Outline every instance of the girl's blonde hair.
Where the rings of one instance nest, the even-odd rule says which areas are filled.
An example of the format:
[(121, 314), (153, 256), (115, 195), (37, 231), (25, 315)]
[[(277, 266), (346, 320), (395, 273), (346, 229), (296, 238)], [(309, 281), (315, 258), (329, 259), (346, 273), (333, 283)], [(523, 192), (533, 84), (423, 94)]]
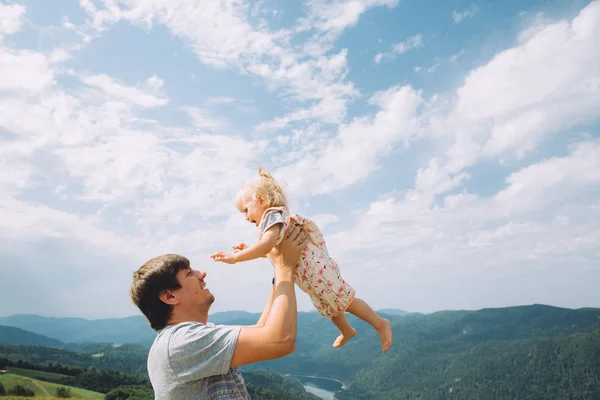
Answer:
[(266, 198), (266, 207), (278, 207), (287, 206), (287, 202), (285, 194), (281, 186), (266, 169), (265, 167), (261, 166), (258, 171), (258, 176), (251, 181), (241, 190), (236, 195), (234, 203), (237, 209), (241, 212), (246, 213), (246, 203), (257, 200), (260, 195), (262, 195)]

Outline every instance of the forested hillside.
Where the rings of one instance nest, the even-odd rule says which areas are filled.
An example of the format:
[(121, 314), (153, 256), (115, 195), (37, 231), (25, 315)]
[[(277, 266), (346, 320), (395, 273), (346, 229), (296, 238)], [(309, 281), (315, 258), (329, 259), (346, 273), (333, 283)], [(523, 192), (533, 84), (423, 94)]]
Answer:
[(362, 399), (508, 399), (600, 399), (600, 325), (583, 332), (556, 338), (512, 340), (487, 340), (470, 346), (464, 341), (457, 340), (453, 343), (421, 345), (412, 351), (400, 352), (393, 357), (370, 364), (355, 374), (350, 390), (340, 393), (339, 400)]
[(64, 346), (64, 343), (58, 340), (41, 335), (18, 328), (10, 326), (4, 326), (0, 325), (0, 343), (11, 344), (19, 344), (35, 346), (43, 346), (60, 348)]
[[(571, 310), (539, 305), (472, 311), (453, 311), (393, 318), (394, 344), (388, 353), (381, 354), (379, 341), (368, 325), (351, 318), (360, 335), (341, 349), (332, 350), (328, 339), (335, 337), (335, 330), (325, 321), (313, 320), (309, 329), (304, 328), (295, 353), (284, 359), (271, 361), (263, 364), (280, 372), (337, 378), (345, 382), (349, 389), (338, 394), (339, 399), (442, 398), (529, 398), (533, 399), (562, 398), (599, 398), (600, 356), (598, 345), (600, 341), (600, 309)], [(562, 393), (565, 397), (546, 397), (550, 393)], [(593, 392), (596, 397), (584, 397)]]
[[(447, 311), (425, 315), (415, 314), (391, 316), (394, 332), (394, 343), (389, 352), (382, 354), (378, 337), (368, 325), (350, 316), (350, 320), (358, 331), (357, 337), (339, 349), (332, 349), (331, 344), (338, 333), (332, 323), (315, 313), (299, 313), (298, 341), (295, 353), (287, 357), (246, 367), (244, 371), (250, 390), (259, 398), (278, 398), (273, 392), (294, 389), (289, 380), (280, 381), (280, 377), (256, 371), (266, 369), (283, 374), (308, 375), (342, 380), (348, 388), (336, 394), (340, 400), (361, 399), (473, 399), (517, 398), (524, 399), (595, 399), (600, 398), (600, 309), (566, 309), (539, 305), (472, 311)], [(100, 343), (69, 344), (76, 352), (63, 349), (0, 344), (0, 356), (14, 361), (21, 360), (39, 364), (57, 363), (85, 369), (113, 370), (145, 377), (147, 348), (139, 345)], [(235, 312), (228, 314), (230, 320), (224, 319), (222, 323), (243, 324), (255, 322), (256, 315)], [(309, 395), (300, 391), (297, 396)]]
[[(88, 355), (44, 347), (0, 345), (0, 355), (6, 355), (11, 358), (0, 357), (0, 370), (7, 370), (12, 375), (22, 376), (66, 386), (85, 389), (105, 394), (105, 400), (150, 400), (155, 398), (145, 373), (140, 375), (127, 374), (112, 369), (104, 364), (101, 369), (97, 369), (88, 364), (95, 358)], [(316, 396), (306, 392), (298, 382), (271, 372), (261, 371), (245, 371), (244, 376), (248, 390), (253, 400), (319, 400)], [(138, 364), (134, 369), (138, 369), (145, 364), (145, 358), (130, 358), (131, 364), (127, 364), (124, 356), (115, 366), (133, 365)], [(57, 358), (71, 364), (57, 363)], [(11, 386), (3, 389), (12, 390)], [(37, 362), (27, 361), (23, 360), (37, 360)]]

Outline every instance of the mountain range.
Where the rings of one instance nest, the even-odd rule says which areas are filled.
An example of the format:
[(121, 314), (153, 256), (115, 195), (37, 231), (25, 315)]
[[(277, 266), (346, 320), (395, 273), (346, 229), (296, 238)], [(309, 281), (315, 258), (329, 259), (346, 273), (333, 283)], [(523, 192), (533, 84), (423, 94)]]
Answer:
[[(428, 314), (389, 315), (394, 331), (394, 345), (383, 355), (377, 333), (368, 325), (350, 315), (349, 320), (358, 331), (358, 335), (339, 350), (330, 346), (338, 333), (330, 321), (313, 312), (298, 314), (298, 339), (296, 351), (287, 357), (254, 365), (245, 370), (268, 370), (283, 374), (316, 376), (341, 380), (347, 388), (335, 394), (337, 399), (473, 399), (519, 398), (524, 399), (600, 399), (600, 308), (568, 309), (536, 304), (525, 306), (464, 311), (444, 311)], [(140, 329), (122, 332), (121, 340), (138, 344), (86, 343), (67, 343), (63, 347), (88, 355), (86, 363), (92, 363), (97, 368), (118, 367), (125, 372), (144, 373), (149, 342), (144, 342), (154, 334)], [(233, 325), (255, 323), (259, 314), (232, 312), (212, 315), (210, 320)], [(85, 332), (69, 332), (70, 320), (52, 319), (54, 325), (62, 325), (61, 329), (54, 327), (52, 332), (58, 332), (69, 342), (75, 337), (90, 338)], [(0, 356), (8, 358), (28, 357), (26, 348), (0, 345)], [(34, 362), (68, 362), (71, 353), (57, 350)], [(100, 338), (116, 337), (118, 323), (106, 331), (93, 333)], [(102, 324), (91, 320), (87, 326), (80, 321), (79, 329), (96, 329)], [(23, 323), (33, 316), (20, 316), (11, 320)], [(37, 324), (39, 334), (45, 324)], [(6, 319), (0, 319), (0, 323), (7, 324)]]
[[(108, 342), (117, 344), (130, 343), (151, 346), (156, 334), (150, 327), (145, 317), (141, 315), (122, 318), (102, 319), (67, 318), (49, 317), (32, 314), (18, 314), (16, 315), (0, 317), (0, 325), (15, 327), (66, 343)], [(208, 317), (210, 321), (217, 324), (255, 324), (260, 315), (243, 311), (226, 311), (212, 314)], [(388, 309), (379, 311), (388, 315), (398, 316), (410, 314), (404, 310)], [(298, 314), (310, 318), (319, 314), (315, 312), (302, 312)], [(63, 347), (60, 343), (51, 347)]]
[(64, 347), (64, 343), (58, 340), (15, 327), (9, 326), (4, 326), (0, 325), (0, 343), (10, 344), (29, 345), (34, 346), (57, 347), (61, 348)]

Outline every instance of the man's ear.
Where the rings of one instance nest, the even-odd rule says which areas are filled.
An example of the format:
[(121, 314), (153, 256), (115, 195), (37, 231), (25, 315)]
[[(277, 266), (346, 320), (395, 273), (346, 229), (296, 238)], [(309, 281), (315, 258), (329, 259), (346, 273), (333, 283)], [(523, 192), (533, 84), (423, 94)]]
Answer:
[(169, 305), (174, 305), (178, 303), (178, 299), (175, 295), (171, 290), (164, 290), (159, 293), (159, 296), (160, 300)]

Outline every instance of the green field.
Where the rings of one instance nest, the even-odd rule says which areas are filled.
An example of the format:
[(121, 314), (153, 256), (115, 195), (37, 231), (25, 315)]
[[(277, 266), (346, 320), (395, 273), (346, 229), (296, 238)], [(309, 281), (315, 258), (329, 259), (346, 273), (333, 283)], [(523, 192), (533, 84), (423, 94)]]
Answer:
[[(11, 368), (8, 373), (0, 376), (0, 381), (7, 391), (17, 385), (21, 385), (27, 389), (32, 390), (35, 394), (35, 398), (56, 399), (56, 389), (61, 386), (64, 386), (71, 389), (71, 399), (98, 400), (102, 400), (105, 394), (90, 391), (88, 390), (51, 383), (29, 377), (23, 375), (51, 374), (43, 372)], [(2, 399), (13, 399), (10, 395)], [(23, 397), (13, 397), (17, 399), (23, 400)], [(61, 376), (58, 374), (52, 374), (54, 376)]]
[[(31, 398), (32, 397), (20, 397), (10, 396), (2, 397), (3, 400), (26, 400), (30, 399), (35, 400), (35, 398), (37, 398), (37, 394), (36, 397)], [(67, 400), (69, 399), (65, 399), (56, 397), (43, 396), (42, 398), (45, 400)], [(72, 400), (75, 397), (71, 397)], [(78, 397), (79, 400), (82, 397)]]
[(12, 374), (30, 378), (39, 380), (48, 381), (59, 379), (73, 379), (70, 376), (56, 373), (42, 371), (19, 368), (13, 367), (9, 367), (8, 370)]

